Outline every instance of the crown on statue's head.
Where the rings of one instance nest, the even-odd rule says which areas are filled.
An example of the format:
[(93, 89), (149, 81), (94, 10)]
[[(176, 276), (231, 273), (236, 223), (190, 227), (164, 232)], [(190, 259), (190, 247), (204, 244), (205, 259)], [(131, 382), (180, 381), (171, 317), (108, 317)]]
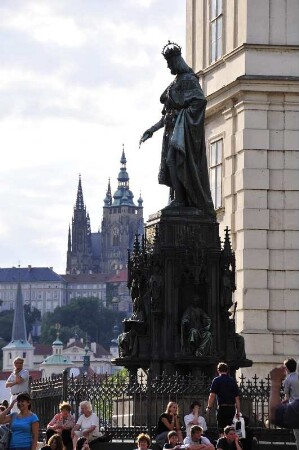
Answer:
[(175, 56), (180, 56), (181, 54), (181, 47), (177, 44), (173, 42), (169, 41), (168, 42), (163, 48), (162, 50), (162, 54), (166, 60), (167, 59), (168, 59)]

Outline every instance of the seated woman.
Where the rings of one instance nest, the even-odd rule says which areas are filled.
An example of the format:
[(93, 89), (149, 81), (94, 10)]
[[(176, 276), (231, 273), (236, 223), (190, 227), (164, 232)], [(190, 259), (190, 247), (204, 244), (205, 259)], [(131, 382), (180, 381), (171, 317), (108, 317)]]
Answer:
[(95, 439), (101, 435), (99, 431), (99, 420), (96, 414), (92, 410), (92, 404), (88, 401), (82, 401), (80, 404), (81, 414), (76, 424), (73, 428), (71, 434), (73, 441), (73, 448), (76, 448), (77, 441), (79, 437), (83, 437), (87, 438), (88, 442), (90, 442)]
[(159, 418), (157, 427), (156, 442), (158, 446), (162, 449), (166, 441), (167, 437), (169, 431), (175, 430), (177, 433), (180, 442), (182, 442), (183, 438), (182, 436), (180, 420), (178, 414), (178, 407), (177, 403), (173, 402), (169, 402), (167, 406), (166, 410)]
[(47, 426), (46, 435), (46, 442), (48, 443), (50, 437), (56, 434), (61, 435), (63, 443), (66, 448), (72, 448), (72, 442), (71, 431), (75, 424), (75, 420), (71, 413), (71, 408), (70, 404), (66, 402), (62, 402), (59, 406), (60, 412), (54, 416)]

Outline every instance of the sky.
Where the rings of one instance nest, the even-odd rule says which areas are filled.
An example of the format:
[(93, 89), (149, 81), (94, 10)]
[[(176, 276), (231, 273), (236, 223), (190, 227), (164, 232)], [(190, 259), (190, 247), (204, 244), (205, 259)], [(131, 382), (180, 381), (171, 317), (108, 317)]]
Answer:
[(159, 185), (157, 180), (163, 130), (159, 131), (139, 149), (138, 141), (143, 132), (161, 118), (160, 95), (173, 79), (161, 54), (162, 47), (170, 40), (180, 44), (185, 56), (185, 0), (0, 0), (0, 135), (1, 149), (0, 172), (1, 187), (0, 192), (0, 268), (18, 266), (53, 267), (54, 272), (65, 274), (68, 228), (72, 218), (79, 177), (81, 173), (84, 201), (91, 220), (91, 231), (96, 232), (101, 226), (103, 202), (110, 176), (112, 194), (116, 189), (123, 144), (127, 160), (127, 170), (136, 203), (141, 191), (145, 218), (167, 205), (168, 188)]

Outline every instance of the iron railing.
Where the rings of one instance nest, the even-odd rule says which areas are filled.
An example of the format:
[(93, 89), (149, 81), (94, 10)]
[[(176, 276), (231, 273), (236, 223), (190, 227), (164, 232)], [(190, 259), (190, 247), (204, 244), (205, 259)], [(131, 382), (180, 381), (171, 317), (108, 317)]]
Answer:
[[(105, 427), (111, 433), (114, 438), (122, 440), (134, 439), (139, 432), (146, 431), (153, 437), (155, 433), (155, 426), (161, 413), (165, 411), (168, 401), (178, 402), (181, 418), (188, 413), (191, 402), (195, 399), (201, 401), (203, 414), (206, 408), (211, 380), (204, 377), (200, 377), (173, 375), (163, 375), (159, 377), (152, 377), (150, 372), (134, 377), (122, 373), (112, 376), (95, 375), (91, 378), (86, 376), (76, 377), (69, 377), (66, 370), (63, 374), (47, 379), (31, 382), (31, 393), (33, 401), (33, 409), (40, 419), (40, 427), (45, 428), (47, 424), (58, 411), (59, 403), (63, 400), (70, 402), (77, 419), (79, 412), (79, 403), (84, 400), (90, 400), (94, 411), (100, 417), (100, 425)], [(241, 400), (241, 411), (248, 419), (251, 426), (259, 428), (276, 428), (268, 424), (270, 383), (269, 377), (260, 380), (256, 375), (250, 380), (243, 376), (238, 380)], [(212, 410), (207, 419), (208, 428), (213, 429), (216, 425), (216, 411)], [(288, 435), (288, 442), (293, 439)]]

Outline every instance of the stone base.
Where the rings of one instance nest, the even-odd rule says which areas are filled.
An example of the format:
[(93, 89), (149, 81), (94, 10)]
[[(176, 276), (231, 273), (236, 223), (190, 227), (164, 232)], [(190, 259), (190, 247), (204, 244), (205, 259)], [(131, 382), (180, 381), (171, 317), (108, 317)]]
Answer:
[(241, 351), (244, 346), (242, 339), (235, 331), (235, 323), (228, 310), (232, 305), (231, 293), (234, 288), (234, 258), (227, 231), (222, 248), (219, 235), (219, 227), (214, 217), (206, 215), (195, 208), (166, 208), (151, 216), (146, 226), (145, 239), (141, 245), (137, 241), (129, 263), (129, 279), (134, 280), (134, 286), (138, 286), (142, 306), (145, 334), (138, 333), (138, 327), (125, 336), (124, 349), (115, 363), (127, 367), (132, 373), (136, 373), (138, 368), (151, 369), (153, 374), (160, 375), (164, 372), (170, 374), (178, 373), (184, 375), (190, 374), (195, 376), (204, 375), (210, 377), (215, 376), (218, 361), (230, 361), (233, 373), (242, 363), (247, 367), (250, 363)]

